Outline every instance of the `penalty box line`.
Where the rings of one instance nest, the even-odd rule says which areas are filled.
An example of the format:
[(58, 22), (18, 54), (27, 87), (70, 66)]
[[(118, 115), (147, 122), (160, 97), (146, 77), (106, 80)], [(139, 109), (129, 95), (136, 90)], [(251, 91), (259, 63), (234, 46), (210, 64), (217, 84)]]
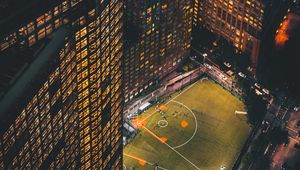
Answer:
[(166, 145), (176, 153), (188, 162), (198, 170), (200, 170), (200, 168), (198, 167), (188, 159), (179, 152), (170, 146), (169, 144), (165, 143), (164, 144)]
[[(129, 157), (138, 161), (144, 162), (152, 166), (154, 166), (154, 163), (152, 163), (143, 159), (129, 154), (123, 153), (123, 155)], [(169, 170), (160, 166), (157, 166), (157, 168), (164, 170)]]
[(179, 152), (172, 147), (168, 144), (167, 145), (166, 141), (161, 141), (163, 140), (159, 137), (153, 132), (144, 126), (143, 127), (144, 131), (145, 130), (159, 141), (167, 146), (171, 149), (177, 154), (187, 161), (189, 163), (198, 170), (200, 170), (200, 168), (198, 167), (188, 159)]
[[(181, 92), (173, 98), (166, 103), (165, 105), (167, 105), (172, 101), (184, 93), (189, 89), (195, 85), (196, 84), (198, 83), (196, 82), (194, 83), (190, 86)], [(152, 116), (157, 112), (155, 111), (153, 112), (145, 118), (142, 120), (140, 121), (143, 122)]]

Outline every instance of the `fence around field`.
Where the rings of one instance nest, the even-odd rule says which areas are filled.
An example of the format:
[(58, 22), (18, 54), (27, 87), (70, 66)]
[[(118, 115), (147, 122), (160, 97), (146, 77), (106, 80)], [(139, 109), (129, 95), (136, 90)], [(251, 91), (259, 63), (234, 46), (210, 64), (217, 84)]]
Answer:
[(224, 73), (218, 68), (214, 66), (205, 64), (205, 65), (200, 64), (199, 67), (191, 71), (187, 72), (183, 74), (177, 75), (168, 79), (162, 80), (161, 86), (157, 89), (153, 91), (146, 95), (132, 101), (125, 107), (124, 112), (125, 117), (124, 117), (126, 120), (126, 115), (130, 113), (137, 113), (140, 106), (141, 106), (145, 103), (151, 101), (156, 101), (162, 97), (175, 91), (182, 89), (187, 86), (197, 81), (202, 77), (206, 75), (209, 78), (220, 85), (229, 92), (236, 97), (241, 100), (242, 92), (241, 88), (236, 87), (234, 82), (233, 82), (231, 77)]
[(162, 81), (161, 85), (162, 86), (157, 89), (142, 97), (131, 102), (124, 110), (124, 117), (126, 120), (126, 115), (130, 113), (138, 113), (139, 108), (145, 103), (151, 101), (156, 101), (165, 96), (177, 90), (179, 90), (199, 80), (205, 72), (203, 67), (199, 67), (191, 71), (176, 76)]
[[(162, 99), (162, 98), (175, 91), (180, 90), (196, 82), (202, 78), (206, 77), (218, 84), (240, 100), (242, 100), (241, 95), (242, 97), (242, 90), (234, 85), (231, 77), (224, 73), (218, 68), (214, 66), (210, 65), (204, 65), (200, 64), (198, 68), (180, 75), (175, 75), (177, 76), (162, 81), (161, 86), (157, 89), (144, 96), (132, 101), (130, 105), (127, 106), (124, 110), (124, 116), (125, 120), (129, 119), (125, 116), (130, 113), (138, 113), (140, 106), (147, 102), (152, 101), (157, 101)], [(241, 162), (242, 157), (245, 153), (250, 144), (253, 136), (257, 130), (257, 126), (253, 129), (252, 129), (249, 137), (246, 141), (241, 150), (237, 155), (236, 160), (232, 168), (236, 170)]]

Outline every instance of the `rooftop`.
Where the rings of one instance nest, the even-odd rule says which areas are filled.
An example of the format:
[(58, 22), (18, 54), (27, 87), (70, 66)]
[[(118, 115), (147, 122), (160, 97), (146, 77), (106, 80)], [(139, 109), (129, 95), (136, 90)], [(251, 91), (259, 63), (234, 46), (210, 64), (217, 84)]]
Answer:
[(11, 28), (16, 28), (20, 26), (25, 24), (34, 17), (36, 17), (42, 13), (45, 9), (46, 8), (50, 8), (58, 3), (59, 2), (55, 2), (48, 0), (0, 0), (0, 38), (10, 32)]
[(49, 39), (46, 39), (42, 41), (29, 48), (23, 48), (14, 46), (4, 51), (0, 52), (0, 100), (8, 89), (14, 84), (17, 79), (22, 73), (36, 57), (34, 54), (38, 52), (41, 49), (48, 43)]
[[(3, 116), (10, 112), (15, 113), (11, 109), (13, 108), (18, 110), (18, 107), (24, 108), (24, 104), (27, 104), (26, 100), (30, 97), (31, 93), (37, 85), (36, 81), (37, 82), (43, 81), (46, 78), (41, 76), (44, 72), (48, 72), (51, 61), (55, 60), (54, 56), (58, 56), (59, 50), (64, 46), (65, 40), (68, 30), (64, 28), (62, 28), (52, 34), (52, 36), (33, 47), (25, 50), (21, 49), (13, 50), (15, 49), (10, 49), (10, 51), (6, 51), (5, 54), (1, 53), (0, 56), (1, 61), (0, 70), (0, 80), (1, 84), (0, 95), (0, 107), (1, 125), (8, 120), (1, 120)], [(11, 114), (9, 117), (13, 117)]]

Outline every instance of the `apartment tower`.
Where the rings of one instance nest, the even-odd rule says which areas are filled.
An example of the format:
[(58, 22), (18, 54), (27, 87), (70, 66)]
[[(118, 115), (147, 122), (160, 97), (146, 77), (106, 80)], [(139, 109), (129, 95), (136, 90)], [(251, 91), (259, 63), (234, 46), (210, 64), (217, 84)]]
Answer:
[(189, 51), (191, 44), (192, 14), (191, 0), (158, 0), (144, 1), (126, 0), (126, 27), (125, 68), (124, 76), (125, 80), (125, 101), (127, 102), (157, 86), (162, 79), (177, 67), (185, 58), (189, 56)]
[(264, 5), (263, 0), (194, 0), (194, 10), (193, 14), (194, 16), (193, 20), (194, 24), (198, 26), (202, 26), (226, 39), (230, 42), (239, 50), (245, 52), (249, 55), (252, 62), (253, 66), (256, 66), (258, 59), (260, 43), (261, 34), (263, 21), (264, 9)]
[(0, 169), (122, 169), (122, 138), (123, 78), (122, 74), (123, 52), (123, 0), (59, 0), (55, 1), (39, 0), (0, 0), (0, 115)]

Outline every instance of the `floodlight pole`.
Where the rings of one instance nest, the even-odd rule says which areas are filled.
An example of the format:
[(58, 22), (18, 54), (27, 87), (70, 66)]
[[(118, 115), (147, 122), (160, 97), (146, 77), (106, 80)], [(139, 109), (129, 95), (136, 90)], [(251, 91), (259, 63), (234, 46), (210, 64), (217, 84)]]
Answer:
[(205, 54), (202, 54), (203, 58), (203, 64), (205, 64), (205, 60), (207, 56), (207, 53), (203, 53)]

